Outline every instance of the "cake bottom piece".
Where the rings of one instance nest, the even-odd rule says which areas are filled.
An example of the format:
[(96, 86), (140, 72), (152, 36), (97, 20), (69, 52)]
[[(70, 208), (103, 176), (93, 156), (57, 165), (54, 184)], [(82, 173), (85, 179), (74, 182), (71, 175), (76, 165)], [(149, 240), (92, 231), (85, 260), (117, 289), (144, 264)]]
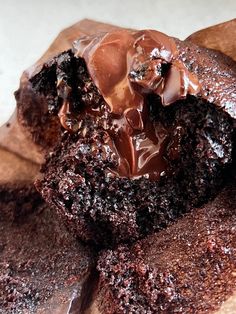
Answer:
[(224, 189), (213, 202), (187, 215), (171, 226), (134, 244), (131, 249), (127, 246), (119, 246), (115, 251), (109, 250), (103, 252), (98, 263), (98, 268), (100, 276), (97, 293), (92, 306), (88, 313), (111, 313), (189, 313), (205, 313), (214, 312), (236, 289), (236, 240), (235, 236), (236, 224), (236, 188), (235, 183)]
[[(78, 297), (82, 293), (84, 280), (86, 279), (94, 262), (93, 255), (90, 250), (79, 242), (69, 234), (53, 211), (48, 208), (43, 201), (32, 185), (28, 184), (9, 185), (0, 186), (0, 293), (0, 313), (8, 314), (33, 313), (68, 313), (70, 307), (73, 302), (73, 292), (76, 291)], [(80, 306), (80, 301), (77, 306), (79, 312)]]

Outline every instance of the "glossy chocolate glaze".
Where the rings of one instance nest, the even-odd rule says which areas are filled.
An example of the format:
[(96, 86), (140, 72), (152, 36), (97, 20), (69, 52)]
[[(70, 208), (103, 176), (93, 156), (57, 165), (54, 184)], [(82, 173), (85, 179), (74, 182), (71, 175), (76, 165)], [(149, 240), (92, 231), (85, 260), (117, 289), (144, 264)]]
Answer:
[(189, 72), (182, 62), (178, 60), (178, 51), (175, 43), (173, 39), (164, 34), (154, 30), (132, 31), (122, 29), (107, 33), (100, 34), (97, 36), (87, 37), (83, 37), (74, 44), (74, 48), (75, 56), (84, 58), (86, 62), (89, 72), (95, 84), (109, 106), (111, 111), (116, 114), (123, 114), (127, 109), (136, 108), (141, 111), (143, 106), (143, 97), (145, 93), (156, 93), (161, 97), (163, 105), (168, 105), (179, 99), (186, 97), (187, 93), (196, 95), (200, 88), (197, 78)]
[[(196, 95), (200, 90), (200, 85), (196, 76), (188, 71), (183, 62), (178, 59), (178, 51), (174, 40), (166, 35), (154, 30), (134, 31), (122, 29), (106, 33), (102, 33), (95, 36), (85, 36), (75, 42), (73, 52), (76, 57), (84, 58), (90, 75), (93, 81), (106, 102), (108, 114), (110, 118), (110, 125), (106, 129), (112, 141), (112, 150), (117, 154), (119, 162), (118, 170), (111, 170), (120, 176), (134, 178), (145, 175), (155, 179), (169, 171), (167, 162), (164, 156), (167, 146), (171, 146), (171, 151), (176, 152), (171, 156), (178, 159), (178, 149), (180, 130), (180, 126), (166, 130), (160, 123), (151, 121), (146, 99), (146, 94), (157, 94), (160, 98), (162, 105), (167, 106), (189, 95)], [(70, 100), (71, 89), (62, 78), (58, 77), (58, 93), (63, 100), (63, 104), (59, 113), (60, 120), (63, 127), (73, 132), (78, 130), (79, 123), (71, 109)], [(92, 114), (97, 115), (97, 111)]]

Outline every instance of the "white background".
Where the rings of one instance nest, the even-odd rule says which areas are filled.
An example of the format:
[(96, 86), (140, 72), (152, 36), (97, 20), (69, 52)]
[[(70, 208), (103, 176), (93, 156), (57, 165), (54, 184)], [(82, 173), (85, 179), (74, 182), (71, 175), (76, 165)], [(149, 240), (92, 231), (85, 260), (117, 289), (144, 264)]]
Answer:
[(47, 48), (60, 30), (84, 18), (90, 18), (123, 26), (137, 28), (152, 28), (183, 39), (195, 31), (205, 27), (231, 19), (236, 17), (236, 0), (144, 0), (110, 0), (108, 1), (100, 0), (8, 0), (0, 0), (0, 125), (7, 120), (14, 108), (15, 104), (13, 93), (18, 87), (20, 75), (25, 68), (27, 68), (37, 60)]

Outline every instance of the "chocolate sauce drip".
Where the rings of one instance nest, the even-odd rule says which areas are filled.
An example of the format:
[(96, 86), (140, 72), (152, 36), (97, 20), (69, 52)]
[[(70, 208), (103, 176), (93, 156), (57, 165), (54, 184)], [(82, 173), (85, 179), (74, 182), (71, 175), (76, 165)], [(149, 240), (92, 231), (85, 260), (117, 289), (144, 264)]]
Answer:
[[(106, 130), (112, 140), (112, 149), (117, 155), (119, 163), (118, 169), (114, 169), (110, 172), (123, 177), (135, 178), (145, 175), (153, 179), (157, 179), (169, 171), (166, 156), (167, 147), (171, 146), (171, 159), (177, 159), (181, 134), (179, 126), (167, 129), (157, 121), (151, 121), (145, 95), (156, 94), (160, 97), (160, 101), (163, 106), (168, 106), (180, 99), (184, 99), (188, 95), (195, 95), (199, 93), (200, 87), (198, 80), (185, 66), (178, 58), (178, 50), (173, 39), (157, 31), (150, 30), (132, 31), (122, 29), (111, 32), (99, 34), (95, 36), (85, 36), (74, 43), (73, 54), (78, 58), (84, 58), (89, 73), (94, 83), (105, 100), (111, 123)], [(70, 107), (70, 88), (67, 88), (65, 83), (61, 77), (58, 82), (59, 94), (62, 95), (63, 103), (59, 113), (60, 120), (64, 128), (73, 132), (77, 131), (79, 127), (78, 121), (81, 117), (76, 119), (74, 114)], [(95, 117), (98, 112), (94, 112)]]

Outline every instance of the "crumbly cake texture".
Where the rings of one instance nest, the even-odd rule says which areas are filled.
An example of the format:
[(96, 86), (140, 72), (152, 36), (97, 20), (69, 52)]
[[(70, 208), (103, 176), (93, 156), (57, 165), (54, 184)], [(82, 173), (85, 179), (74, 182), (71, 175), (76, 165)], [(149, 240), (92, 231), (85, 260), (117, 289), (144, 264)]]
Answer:
[[(32, 80), (33, 88), (46, 97), (49, 111), (53, 114), (57, 114), (62, 102), (63, 87), (58, 96), (56, 84), (58, 77), (63, 77), (64, 82), (72, 89), (70, 102), (75, 112), (83, 108), (99, 108), (103, 114), (95, 119), (88, 115), (82, 119), (78, 132), (71, 134), (64, 132), (59, 144), (47, 158), (47, 163), (43, 166), (44, 178), (37, 182), (37, 187), (50, 205), (54, 206), (70, 227), (84, 240), (104, 245), (112, 245), (118, 242), (132, 241), (155, 230), (159, 230), (190, 209), (207, 201), (214, 196), (221, 185), (227, 167), (231, 164), (233, 141), (233, 123), (229, 115), (215, 105), (199, 97), (189, 96), (184, 100), (180, 100), (168, 107), (163, 107), (158, 96), (149, 95), (147, 100), (152, 120), (161, 122), (166, 127), (180, 125), (180, 134), (176, 134), (180, 159), (175, 159), (171, 146), (167, 149), (166, 158), (173, 172), (170, 177), (165, 176), (157, 182), (153, 182), (144, 177), (133, 180), (116, 177), (108, 177), (106, 173), (108, 168), (115, 168), (118, 162), (110, 150), (105, 148), (106, 135), (101, 126), (106, 118), (109, 125), (109, 116), (105, 110), (104, 101), (91, 79), (88, 73), (83, 59), (74, 57), (72, 52), (68, 51), (59, 55), (44, 66), (42, 70)], [(191, 49), (184, 43), (177, 41), (181, 54), (181, 58), (186, 59), (185, 64), (195, 73), (202, 77), (202, 84), (211, 101), (227, 97), (227, 92), (232, 91), (233, 71), (230, 67), (233, 62), (220, 54), (190, 45)], [(217, 82), (224, 81), (226, 85), (214, 88), (210, 79), (210, 67), (215, 68)], [(219, 57), (219, 65), (215, 60), (215, 56)], [(208, 67), (204, 69), (204, 63), (208, 62)]]
[[(177, 106), (173, 113), (174, 119), (166, 122), (175, 121), (190, 122), (190, 127), (186, 126), (186, 146), (182, 146), (182, 158), (179, 164), (175, 165), (176, 169), (175, 175), (157, 182), (153, 182), (145, 178), (134, 180), (122, 178), (112, 178), (106, 177), (106, 168), (114, 166), (115, 162), (107, 151), (103, 150), (103, 132), (98, 128), (94, 130), (94, 122), (88, 120), (85, 126), (87, 132), (85, 138), (79, 134), (70, 135), (66, 133), (61, 143), (49, 158), (43, 169), (45, 175), (43, 180), (37, 183), (37, 187), (49, 204), (56, 207), (61, 216), (65, 218), (72, 229), (76, 230), (77, 234), (85, 240), (90, 240), (107, 245), (122, 241), (132, 240), (165, 226), (187, 210), (206, 201), (215, 194), (222, 182), (223, 170), (231, 158), (231, 138), (230, 123), (226, 120), (212, 108), (204, 106), (206, 112), (202, 112), (195, 121), (196, 108), (202, 104), (187, 103), (183, 106)], [(222, 157), (226, 158), (225, 163), (218, 156), (210, 142), (212, 138), (216, 138), (218, 144), (220, 140)], [(212, 110), (210, 124), (205, 117)], [(192, 143), (193, 135), (196, 142)]]
[(236, 190), (234, 181), (233, 185), (228, 187), (211, 203), (187, 215), (165, 230), (150, 236), (145, 239), (134, 244), (132, 248), (124, 245), (120, 246), (114, 251), (109, 250), (102, 253), (97, 267), (100, 272), (100, 280), (95, 300), (100, 313), (172, 313), (200, 313), (213, 312), (232, 294), (236, 287), (235, 267), (236, 263), (235, 255), (236, 247), (235, 237), (236, 219), (235, 211), (236, 207)]
[[(0, 230), (0, 313), (9, 314), (34, 313), (38, 311), (41, 313), (53, 313), (53, 306), (59, 306), (68, 301), (65, 296), (65, 291), (69, 291), (67, 297), (69, 298), (73, 294), (73, 289), (77, 289), (94, 264), (94, 257), (90, 250), (71, 235), (63, 226), (63, 224), (55, 213), (44, 203), (39, 194), (32, 185), (5, 186), (0, 186), (0, 209), (1, 213)], [(56, 304), (50, 304), (49, 309), (47, 305), (54, 295)]]

